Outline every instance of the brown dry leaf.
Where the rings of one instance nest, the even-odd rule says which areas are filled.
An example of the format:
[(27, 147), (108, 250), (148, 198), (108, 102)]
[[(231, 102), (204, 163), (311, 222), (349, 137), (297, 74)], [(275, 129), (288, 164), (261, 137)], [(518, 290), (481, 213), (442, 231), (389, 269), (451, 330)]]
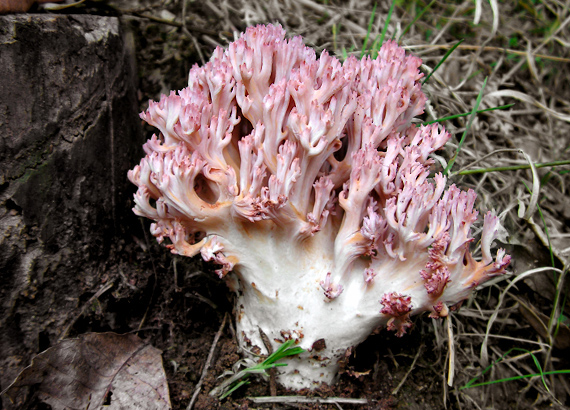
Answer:
[(23, 370), (15, 381), (5, 392), (14, 402), (20, 399), (27, 387), (37, 385), (39, 398), (56, 410), (83, 409), (98, 409), (103, 405), (108, 409), (134, 408), (139, 409), (171, 409), (167, 382), (162, 364), (161, 351), (146, 343), (134, 334), (121, 335), (113, 333), (87, 333), (76, 339), (66, 339), (36, 356), (29, 367)]

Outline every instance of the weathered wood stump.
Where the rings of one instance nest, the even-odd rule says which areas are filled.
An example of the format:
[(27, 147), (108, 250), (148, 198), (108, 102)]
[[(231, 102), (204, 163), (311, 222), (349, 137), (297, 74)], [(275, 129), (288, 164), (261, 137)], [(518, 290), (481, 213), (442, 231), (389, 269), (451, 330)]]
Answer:
[(126, 177), (127, 170), (140, 159), (143, 138), (138, 117), (133, 58), (116, 18), (82, 15), (0, 15), (0, 370), (0, 390), (5, 389), (21, 369), (29, 364), (31, 356), (46, 348), (65, 334), (91, 297), (109, 283), (107, 268), (120, 250), (120, 242), (128, 236), (125, 227), (139, 223), (132, 214), (130, 200), (134, 190)]

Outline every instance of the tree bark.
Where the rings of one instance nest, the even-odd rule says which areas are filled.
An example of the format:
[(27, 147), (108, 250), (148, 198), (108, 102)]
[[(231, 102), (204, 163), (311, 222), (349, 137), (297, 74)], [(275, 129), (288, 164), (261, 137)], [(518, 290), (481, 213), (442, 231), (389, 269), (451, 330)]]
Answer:
[(0, 390), (5, 389), (32, 357), (64, 336), (88, 302), (109, 284), (108, 263), (119, 253), (128, 225), (140, 226), (130, 209), (133, 190), (125, 175), (142, 155), (143, 138), (138, 117), (133, 54), (116, 18), (87, 15), (0, 15), (0, 330)]

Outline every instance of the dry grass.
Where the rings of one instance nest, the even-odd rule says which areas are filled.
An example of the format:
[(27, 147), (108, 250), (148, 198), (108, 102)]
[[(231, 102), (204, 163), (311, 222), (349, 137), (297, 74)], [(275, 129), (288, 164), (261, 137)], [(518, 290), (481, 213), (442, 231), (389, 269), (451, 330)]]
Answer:
[[(507, 247), (513, 258), (510, 274), (486, 285), (446, 323), (423, 318), (423, 327), (432, 327), (442, 360), (429, 364), (431, 370), (446, 380), (439, 404), (454, 408), (563, 408), (570, 404), (570, 384), (567, 375), (553, 374), (464, 389), (472, 378), (480, 376), (476, 383), (532, 374), (569, 369), (570, 333), (568, 329), (570, 310), (567, 303), (568, 285), (564, 280), (570, 253), (570, 211), (568, 166), (462, 174), (471, 169), (537, 164), (570, 159), (570, 3), (566, 0), (472, 1), (454, 2), (416, 0), (409, 2), (397, 1), (386, 34), (423, 59), (427, 74), (459, 39), (465, 39), (433, 75), (424, 88), (430, 100), (424, 117), (426, 121), (471, 111), (487, 77), (480, 109), (515, 103), (510, 109), (480, 113), (473, 121), (451, 173), (450, 182), (477, 190), (479, 211), (495, 209), (501, 216), (510, 235)], [(371, 1), (253, 0), (183, 2), (171, 0), (146, 5), (118, 3), (128, 21), (139, 32), (145, 48), (140, 54), (143, 98), (158, 98), (160, 93), (184, 86), (185, 75), (192, 61), (207, 59), (214, 45), (224, 45), (247, 26), (259, 23), (279, 22), (292, 34), (302, 34), (306, 43), (319, 50), (326, 49), (342, 57), (347, 52), (361, 52), (373, 6)], [(468, 122), (468, 116), (445, 122), (445, 126), (455, 137), (436, 158), (443, 169), (454, 153)], [(381, 2), (372, 21), (369, 46), (384, 28), (390, 2)], [(483, 376), (483, 369), (503, 358)], [(430, 3), (418, 21), (412, 21)], [(401, 33), (412, 22), (406, 33)]]

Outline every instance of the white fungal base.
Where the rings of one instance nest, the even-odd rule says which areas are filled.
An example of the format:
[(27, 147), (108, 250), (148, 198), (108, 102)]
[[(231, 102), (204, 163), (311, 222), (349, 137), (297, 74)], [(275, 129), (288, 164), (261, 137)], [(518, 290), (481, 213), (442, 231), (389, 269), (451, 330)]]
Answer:
[(236, 322), (239, 341), (244, 350), (263, 355), (268, 353), (261, 335), (265, 334), (274, 351), (286, 339), (294, 339), (306, 352), (298, 356), (284, 359), (288, 366), (278, 368), (278, 380), (283, 386), (296, 390), (304, 388), (314, 389), (323, 383), (332, 384), (335, 380), (340, 364), (350, 353), (350, 349), (365, 340), (377, 327), (386, 325), (392, 316), (379, 313), (382, 308), (380, 301), (385, 292), (407, 288), (406, 294), (419, 294), (415, 299), (426, 301), (428, 296), (418, 271), (426, 264), (427, 255), (406, 264), (410, 272), (415, 272), (417, 286), (411, 286), (410, 274), (402, 275), (395, 271), (391, 277), (377, 278), (367, 285), (362, 278), (367, 262), (357, 260), (350, 271), (342, 280), (343, 292), (333, 300), (326, 298), (321, 283), (329, 272), (334, 272), (331, 246), (317, 242), (319, 237), (312, 237), (301, 251), (299, 247), (287, 249), (287, 242), (278, 245), (279, 238), (269, 235), (265, 238), (264, 245), (257, 247), (249, 242), (247, 259), (241, 261), (227, 277), (229, 286), (237, 292), (236, 311), (237, 318)]

